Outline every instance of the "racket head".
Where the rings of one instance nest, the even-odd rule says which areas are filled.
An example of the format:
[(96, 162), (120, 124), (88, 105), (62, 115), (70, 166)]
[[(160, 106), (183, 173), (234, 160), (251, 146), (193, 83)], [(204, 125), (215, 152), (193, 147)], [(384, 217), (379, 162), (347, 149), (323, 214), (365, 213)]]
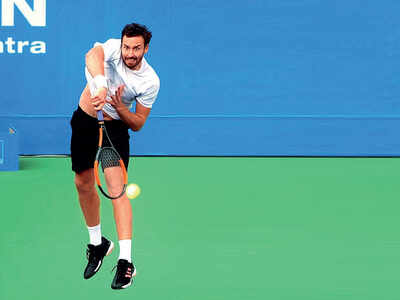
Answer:
[(127, 184), (127, 174), (124, 162), (114, 147), (102, 147), (97, 151), (94, 167), (95, 179), (99, 189), (106, 198), (113, 199), (117, 199), (121, 197), (125, 192)]

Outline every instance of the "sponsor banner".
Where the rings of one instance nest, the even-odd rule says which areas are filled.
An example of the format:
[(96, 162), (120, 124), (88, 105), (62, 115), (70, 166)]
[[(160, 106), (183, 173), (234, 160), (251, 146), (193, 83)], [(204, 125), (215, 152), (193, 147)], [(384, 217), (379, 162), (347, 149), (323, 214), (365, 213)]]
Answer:
[[(3, 33), (3, 29), (13, 27), (20, 26), (23, 24), (17, 24), (16, 20), (16, 15), (18, 12), (31, 27), (46, 27), (46, 0), (34, 0), (29, 2), (25, 0), (1, 0), (1, 29), (0, 33)], [(20, 40), (15, 36), (4, 36), (4, 33), (0, 37), (0, 54), (20, 54), (25, 53), (38, 54), (42, 54), (46, 53), (46, 41), (40, 40)]]

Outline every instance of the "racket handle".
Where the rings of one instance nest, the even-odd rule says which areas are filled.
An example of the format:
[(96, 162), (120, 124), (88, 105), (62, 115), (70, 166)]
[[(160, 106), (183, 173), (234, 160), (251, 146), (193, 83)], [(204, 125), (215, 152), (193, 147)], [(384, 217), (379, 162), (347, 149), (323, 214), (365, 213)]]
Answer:
[(102, 110), (98, 110), (97, 113), (97, 119), (100, 121), (104, 121), (103, 113)]

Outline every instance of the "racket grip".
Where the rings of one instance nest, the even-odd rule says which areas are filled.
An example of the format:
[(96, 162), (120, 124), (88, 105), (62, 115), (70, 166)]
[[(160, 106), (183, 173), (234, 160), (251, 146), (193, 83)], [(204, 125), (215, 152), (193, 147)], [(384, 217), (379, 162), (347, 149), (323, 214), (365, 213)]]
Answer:
[(104, 121), (103, 113), (102, 110), (98, 110), (97, 113), (97, 119), (100, 121)]

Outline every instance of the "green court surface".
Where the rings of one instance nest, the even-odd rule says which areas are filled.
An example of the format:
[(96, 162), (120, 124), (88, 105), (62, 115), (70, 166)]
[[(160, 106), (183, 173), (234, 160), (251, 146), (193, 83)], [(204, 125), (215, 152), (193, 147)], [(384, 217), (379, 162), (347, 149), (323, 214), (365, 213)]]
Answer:
[[(94, 278), (86, 281), (82, 275), (86, 261), (85, 252), (88, 235), (78, 203), (69, 158), (26, 158), (20, 158), (20, 172), (0, 172), (2, 199), (0, 241), (0, 300), (27, 299), (74, 299), (155, 299), (159, 300), (176, 299), (188, 300), (203, 299), (317, 299), (399, 299), (400, 267), (400, 211), (399, 180), (400, 160), (395, 158), (169, 158), (160, 157), (131, 158), (129, 181), (140, 184), (143, 193), (133, 201), (134, 217), (134, 258), (137, 268), (137, 276), (133, 287), (120, 291), (111, 290), (112, 270), (118, 256), (118, 247), (105, 260), (101, 270)], [(110, 201), (102, 197), (102, 229), (104, 234), (117, 242)]]

